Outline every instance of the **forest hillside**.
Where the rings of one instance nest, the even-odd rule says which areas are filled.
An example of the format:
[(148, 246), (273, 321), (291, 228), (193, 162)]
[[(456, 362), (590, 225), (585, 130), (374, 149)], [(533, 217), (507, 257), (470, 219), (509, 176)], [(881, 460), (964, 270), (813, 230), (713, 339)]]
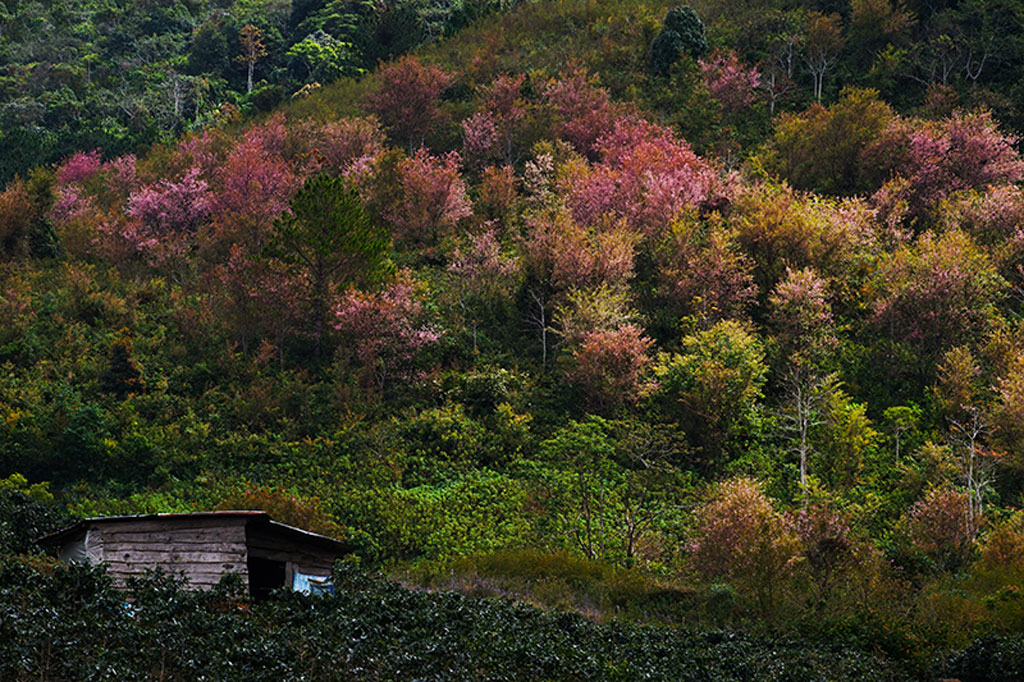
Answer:
[[(201, 668), (222, 679), (681, 679), (1023, 679), (1024, 641), (1024, 188), (1019, 133), (1024, 127), (1024, 7), (1012, 0), (663, 2), (640, 0), (130, 3), (0, 3), (0, 150), (0, 628), (0, 678), (73, 679), (107, 664), (111, 676), (192, 679)], [(280, 521), (346, 540), (358, 549), (338, 571), (338, 597), (287, 596), (252, 606), (228, 584), (212, 595), (186, 594), (166, 575), (136, 584), (137, 615), (126, 615), (102, 570), (61, 566), (39, 555), (36, 539), (77, 517), (215, 509), (264, 509)], [(159, 663), (137, 651), (160, 647)]]

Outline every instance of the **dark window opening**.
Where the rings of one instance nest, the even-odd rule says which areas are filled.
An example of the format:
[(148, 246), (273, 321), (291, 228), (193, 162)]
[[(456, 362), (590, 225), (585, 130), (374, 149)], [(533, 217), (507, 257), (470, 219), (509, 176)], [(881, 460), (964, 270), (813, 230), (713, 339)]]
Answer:
[(249, 557), (247, 561), (249, 577), (249, 594), (255, 600), (262, 600), (268, 598), (272, 590), (283, 587), (285, 583), (286, 566), (284, 562), (254, 557)]

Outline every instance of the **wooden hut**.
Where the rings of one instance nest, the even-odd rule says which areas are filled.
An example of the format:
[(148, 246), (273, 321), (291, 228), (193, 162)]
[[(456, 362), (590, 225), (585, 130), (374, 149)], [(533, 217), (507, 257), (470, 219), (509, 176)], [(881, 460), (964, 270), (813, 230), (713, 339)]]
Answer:
[(240, 573), (253, 598), (264, 598), (273, 589), (284, 586), (307, 591), (326, 588), (334, 561), (351, 551), (351, 547), (337, 540), (274, 521), (264, 511), (215, 511), (197, 513), (184, 513), (88, 518), (43, 538), (39, 543), (62, 560), (106, 563), (116, 585), (123, 588), (126, 578), (156, 568), (186, 576), (190, 589), (207, 589), (217, 583), (225, 572)]

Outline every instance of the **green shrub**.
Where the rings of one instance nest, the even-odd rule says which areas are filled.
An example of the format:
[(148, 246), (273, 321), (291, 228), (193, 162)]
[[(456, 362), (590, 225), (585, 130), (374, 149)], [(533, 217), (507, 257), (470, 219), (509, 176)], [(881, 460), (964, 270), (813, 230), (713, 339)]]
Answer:
[(48, 483), (37, 483), (30, 485), (24, 476), (16, 473), (0, 480), (0, 556), (8, 554), (21, 554), (38, 549), (36, 541), (46, 534), (58, 530), (68, 519), (60, 506), (55, 504), (53, 496), (50, 492)]
[[(614, 623), (601, 626), (574, 614), (545, 612), (505, 600), (469, 598), (450, 593), (411, 591), (389, 582), (357, 576), (348, 565), (339, 570), (336, 595), (310, 596), (284, 591), (260, 604), (248, 604), (237, 580), (225, 579), (211, 592), (182, 592), (180, 579), (157, 573), (131, 582), (129, 606), (125, 595), (113, 589), (104, 568), (23, 560), (0, 562), (0, 675), (4, 680), (69, 679), (110, 679), (254, 679), (475, 681), (482, 680), (701, 680), (811, 681), (824, 679), (889, 680), (904, 678), (887, 658), (868, 652), (725, 632), (709, 633)], [(966, 672), (998, 673), (985, 679), (1019, 680), (1020, 641), (1006, 640), (995, 646), (980, 643), (953, 664)]]

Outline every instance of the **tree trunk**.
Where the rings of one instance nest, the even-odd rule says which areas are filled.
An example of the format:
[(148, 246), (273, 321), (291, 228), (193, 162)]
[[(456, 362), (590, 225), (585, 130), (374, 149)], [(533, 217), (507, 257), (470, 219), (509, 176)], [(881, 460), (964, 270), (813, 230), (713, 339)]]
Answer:
[(313, 301), (315, 356), (318, 363), (322, 360), (322, 342), (326, 323), (327, 291), (327, 277), (319, 263), (313, 270)]

